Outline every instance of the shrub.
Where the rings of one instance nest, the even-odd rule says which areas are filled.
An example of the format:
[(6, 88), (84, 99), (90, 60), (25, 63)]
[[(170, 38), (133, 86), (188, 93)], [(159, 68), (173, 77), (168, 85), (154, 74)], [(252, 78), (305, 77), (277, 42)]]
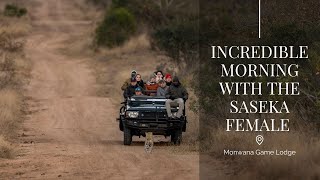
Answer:
[(98, 46), (104, 46), (113, 47), (122, 45), (125, 41), (129, 39), (132, 34), (136, 31), (136, 22), (134, 17), (127, 9), (123, 8), (116, 8), (107, 13), (104, 19), (101, 23), (97, 28), (96, 31), (96, 35), (95, 39)]
[(19, 8), (18, 6), (14, 5), (6, 5), (5, 8), (4, 14), (7, 16), (14, 16), (19, 17), (23, 16), (27, 14), (27, 9), (25, 8)]
[(23, 16), (27, 14), (27, 9), (25, 8), (20, 8), (18, 11), (17, 17), (18, 16), (19, 17)]
[(16, 5), (12, 4), (7, 4), (5, 7), (4, 11), (4, 15), (6, 16), (15, 17), (19, 17), (23, 16), (27, 14), (27, 9), (25, 8), (21, 8)]
[(154, 42), (160, 49), (165, 51), (173, 60), (180, 62), (181, 59), (188, 63), (189, 61), (192, 62), (197, 55), (198, 49), (198, 35), (197, 20), (178, 20), (174, 21), (167, 25), (159, 26), (152, 35)]
[(128, 0), (112, 0), (112, 3), (113, 7), (117, 8), (122, 7), (126, 7), (128, 3)]

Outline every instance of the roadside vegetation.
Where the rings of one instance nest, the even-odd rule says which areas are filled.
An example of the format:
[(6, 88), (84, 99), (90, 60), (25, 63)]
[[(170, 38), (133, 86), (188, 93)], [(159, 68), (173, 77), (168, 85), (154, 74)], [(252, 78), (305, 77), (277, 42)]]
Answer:
[(19, 7), (18, 5), (14, 4), (6, 4), (4, 10), (3, 14), (6, 16), (13, 17), (21, 17), (27, 14), (27, 9), (23, 7)]
[[(23, 84), (27, 83), (27, 79), (30, 69), (30, 64), (27, 60), (23, 52), (24, 42), (23, 37), (28, 33), (31, 28), (28, 18), (14, 18), (8, 11), (14, 7), (10, 5), (4, 7), (4, 12), (0, 17), (0, 93), (0, 158), (13, 158), (15, 153), (13, 143), (16, 136), (16, 132), (22, 120), (23, 100), (22, 90)], [(21, 17), (20, 14), (16, 16)]]
[(99, 46), (106, 46), (110, 48), (120, 46), (124, 44), (136, 31), (136, 22), (135, 18), (131, 12), (130, 12), (125, 8), (120, 6), (120, 4), (118, 5), (112, 5), (111, 8), (108, 8), (102, 21), (96, 29), (95, 36), (95, 43)]

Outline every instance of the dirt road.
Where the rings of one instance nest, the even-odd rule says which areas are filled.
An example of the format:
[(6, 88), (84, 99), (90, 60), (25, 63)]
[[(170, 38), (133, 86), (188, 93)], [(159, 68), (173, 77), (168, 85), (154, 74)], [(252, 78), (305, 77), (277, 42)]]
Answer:
[(99, 97), (95, 95), (96, 79), (90, 65), (90, 57), (73, 57), (62, 52), (67, 48), (69, 40), (93, 27), (92, 22), (86, 18), (77, 0), (28, 0), (29, 10), (32, 18), (33, 32), (27, 39), (26, 54), (33, 64), (32, 77), (30, 84), (26, 88), (27, 103), (30, 113), (26, 116), (21, 133), (18, 156), (14, 159), (0, 162), (0, 179), (24, 178), (47, 179), (61, 178), (66, 179), (176, 179), (198, 179), (199, 172), (198, 168), (199, 162), (198, 154), (173, 153), (168, 146), (164, 146), (159, 142), (154, 151), (150, 156), (143, 151), (143, 140), (130, 146), (122, 146), (122, 133), (118, 129), (118, 125), (115, 119), (117, 115), (118, 107), (111, 102), (111, 97)]

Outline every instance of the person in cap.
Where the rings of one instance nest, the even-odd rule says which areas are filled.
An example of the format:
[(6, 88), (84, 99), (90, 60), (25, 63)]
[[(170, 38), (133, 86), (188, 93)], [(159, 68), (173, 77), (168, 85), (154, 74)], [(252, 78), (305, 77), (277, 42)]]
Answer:
[(130, 84), (126, 89), (123, 94), (124, 98), (126, 99), (131, 97), (136, 94), (135, 93), (136, 88), (140, 87), (137, 85), (137, 83), (136, 78), (131, 78), (130, 83)]
[(166, 95), (167, 89), (168, 91), (168, 86), (167, 86), (165, 81), (164, 80), (160, 80), (158, 84), (159, 84), (158, 88), (157, 89), (157, 96), (160, 97), (165, 97)]
[(142, 96), (143, 95), (142, 90), (142, 88), (141, 87), (137, 87), (135, 90), (135, 95), (138, 96)]
[(121, 87), (121, 90), (124, 91), (125, 91), (130, 84), (132, 78), (136, 78), (137, 73), (134, 69), (131, 73), (131, 77), (126, 80)]
[(165, 76), (165, 81), (167, 86), (169, 87), (172, 83), (172, 78), (171, 74), (167, 73)]
[[(168, 118), (175, 118), (173, 119), (179, 118), (183, 115), (184, 103), (188, 98), (188, 94), (187, 90), (183, 87), (179, 80), (179, 78), (175, 76), (173, 79), (171, 86), (169, 87), (165, 97), (167, 98), (166, 103), (166, 108), (168, 116)], [(179, 109), (177, 113), (177, 116), (175, 117), (172, 116), (171, 107), (171, 103), (174, 102), (175, 102), (179, 104)]]

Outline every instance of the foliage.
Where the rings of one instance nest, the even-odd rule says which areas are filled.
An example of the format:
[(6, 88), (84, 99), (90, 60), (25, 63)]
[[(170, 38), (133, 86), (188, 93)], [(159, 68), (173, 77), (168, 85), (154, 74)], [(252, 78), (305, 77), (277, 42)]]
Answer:
[(197, 53), (198, 49), (198, 29), (196, 25), (197, 21), (196, 20), (190, 21), (182, 20), (178, 20), (180, 21), (176, 21), (169, 23), (171, 24), (161, 26), (156, 29), (153, 34), (152, 37), (157, 45), (160, 49), (165, 51), (173, 60), (180, 61), (183, 56), (184, 61), (189, 61), (193, 60), (193, 55)]
[(136, 30), (136, 22), (134, 17), (127, 9), (123, 8), (114, 8), (116, 9), (112, 9), (106, 13), (104, 19), (101, 23), (96, 29), (96, 34), (95, 38), (96, 42), (99, 46), (104, 46), (113, 47), (122, 45), (125, 41), (129, 39), (131, 35), (133, 35)]
[(128, 2), (128, 0), (112, 0), (112, 5), (114, 8), (125, 7), (127, 6)]
[(5, 7), (4, 11), (4, 15), (6, 16), (15, 17), (21, 17), (27, 14), (27, 9), (25, 8), (18, 7), (17, 5), (13, 4), (7, 4)]

